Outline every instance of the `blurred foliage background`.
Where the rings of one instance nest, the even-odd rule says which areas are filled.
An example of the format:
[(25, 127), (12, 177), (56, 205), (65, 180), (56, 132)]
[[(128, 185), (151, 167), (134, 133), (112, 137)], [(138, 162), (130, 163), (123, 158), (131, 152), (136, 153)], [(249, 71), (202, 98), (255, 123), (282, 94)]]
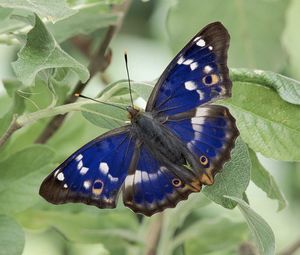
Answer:
[[(300, 84), (295, 80), (300, 79), (300, 16), (300, 1), (296, 0), (187, 0), (175, 1), (151, 0), (147, 1), (135, 0), (130, 1), (114, 0), (99, 1), (87, 0), (23, 1), (19, 0), (11, 1), (0, 0), (0, 97), (0, 136), (11, 130), (10, 137), (4, 137), (0, 152), (0, 254), (47, 255), (162, 254), (223, 254), (300, 254), (300, 219), (300, 163)], [(243, 141), (239, 141), (232, 165), (225, 166), (235, 170), (224, 176), (225, 181), (216, 183), (214, 190), (206, 189), (202, 193), (193, 195), (175, 208), (149, 218), (139, 217), (119, 203), (118, 209), (102, 210), (84, 205), (71, 204), (56, 206), (49, 204), (38, 195), (39, 186), (44, 177), (75, 150), (98, 135), (122, 123), (122, 117), (102, 106), (87, 105), (83, 99), (74, 104), (76, 99), (71, 95), (75, 91), (82, 91), (86, 95), (124, 104), (128, 102), (127, 82), (118, 82), (126, 77), (123, 53), (128, 50), (131, 79), (138, 82), (133, 85), (138, 104), (143, 105), (151, 90), (152, 81), (157, 79), (169, 62), (191, 37), (207, 24), (217, 20), (222, 21), (231, 34), (228, 64), (234, 84), (233, 99), (225, 102), (237, 119)], [(224, 200), (224, 194), (240, 197), (245, 200)], [(64, 121), (55, 115), (69, 113)], [(223, 194), (223, 189), (238, 189)], [(240, 208), (230, 209), (233, 202)], [(99, 114), (90, 114), (91, 107)], [(275, 237), (276, 252), (274, 246), (272, 229)], [(109, 121), (108, 115), (113, 115), (113, 121)], [(49, 56), (46, 61), (42, 51)], [(250, 204), (251, 210), (244, 201)]]

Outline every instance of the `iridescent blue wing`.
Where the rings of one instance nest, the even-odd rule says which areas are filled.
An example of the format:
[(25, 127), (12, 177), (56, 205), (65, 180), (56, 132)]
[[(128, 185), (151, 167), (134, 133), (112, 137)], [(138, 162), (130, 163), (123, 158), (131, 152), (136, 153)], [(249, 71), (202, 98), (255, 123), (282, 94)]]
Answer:
[(167, 115), (171, 115), (190, 110), (196, 107), (221, 98), (229, 97), (231, 94), (231, 83), (228, 72), (227, 63), (227, 50), (229, 46), (230, 37), (225, 27), (219, 21), (208, 25), (192, 38), (190, 42), (181, 50), (168, 66), (159, 79), (149, 99), (145, 110), (160, 113)]
[(100, 208), (115, 208), (120, 188), (124, 181), (130, 164), (134, 148), (134, 142), (130, 134), (130, 126), (125, 126), (118, 129), (115, 129), (91, 141), (74, 153), (51, 173), (43, 182), (40, 188), (40, 195), (50, 202), (56, 204), (60, 204), (68, 202), (79, 202), (94, 205)]
[(173, 164), (166, 159), (161, 162), (143, 145), (138, 142), (136, 147), (131, 165), (129, 169), (128, 175), (125, 180), (122, 192), (124, 204), (135, 212), (150, 216), (155, 213), (163, 210), (167, 208), (175, 207), (177, 203), (188, 198), (189, 194), (193, 192), (198, 192), (201, 190), (201, 186), (196, 176), (184, 166), (180, 166)]
[(236, 138), (238, 137), (239, 133), (235, 123), (235, 120), (226, 107), (214, 105), (206, 105), (194, 109), (190, 111), (170, 116), (164, 124), (168, 127), (170, 131), (183, 141), (188, 148), (198, 159), (202, 167), (200, 177), (199, 177), (201, 184), (210, 185), (214, 182), (214, 177), (217, 172), (222, 169), (225, 162), (229, 160), (231, 151), (234, 146)]

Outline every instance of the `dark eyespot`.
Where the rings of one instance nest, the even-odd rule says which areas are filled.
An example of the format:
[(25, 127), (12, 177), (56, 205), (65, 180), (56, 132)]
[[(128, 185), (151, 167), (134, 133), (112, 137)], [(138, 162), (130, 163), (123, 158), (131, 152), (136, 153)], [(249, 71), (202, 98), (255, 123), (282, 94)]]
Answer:
[(200, 158), (200, 163), (205, 166), (208, 164), (208, 158), (206, 156), (202, 155)]
[(103, 185), (104, 186), (102, 181), (98, 179), (99, 180), (95, 180), (95, 182), (94, 182), (92, 191), (94, 195), (98, 196), (102, 193), (103, 189)]
[(219, 76), (215, 74), (211, 74), (204, 76), (202, 80), (203, 83), (208, 86), (214, 85), (218, 83), (219, 81)]
[(182, 184), (181, 180), (177, 178), (174, 178), (172, 181), (173, 186), (176, 187), (180, 187)]

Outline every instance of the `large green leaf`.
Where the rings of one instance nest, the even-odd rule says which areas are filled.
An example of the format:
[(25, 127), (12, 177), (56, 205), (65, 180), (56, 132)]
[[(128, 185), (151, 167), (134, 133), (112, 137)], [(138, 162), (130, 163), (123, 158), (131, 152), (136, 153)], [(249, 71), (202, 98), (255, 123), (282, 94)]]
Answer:
[(70, 9), (64, 0), (50, 0), (52, 1), (44, 0), (0, 0), (0, 6), (4, 7), (11, 8), (21, 9), (37, 13), (38, 14), (43, 17), (46, 17), (53, 22), (70, 16), (76, 13), (76, 11), (72, 9)]
[(235, 196), (241, 198), (243, 197), (243, 194), (248, 186), (250, 179), (251, 164), (248, 151), (246, 144), (241, 140), (243, 139), (238, 138), (235, 147), (233, 151), (231, 160), (227, 163), (225, 165), (221, 172), (216, 175), (214, 184), (210, 186), (206, 186), (203, 190), (203, 193), (210, 199), (226, 208), (234, 208), (237, 204), (228, 199), (224, 198), (224, 195)]
[(92, 123), (98, 126), (106, 129), (110, 129), (114, 128), (119, 127), (125, 124), (125, 121), (128, 120), (127, 116), (127, 112), (118, 108), (116, 108), (112, 106), (107, 105), (98, 103), (99, 104), (86, 104), (81, 106), (82, 113), (85, 118)]
[(50, 24), (47, 26), (54, 36), (58, 42), (61, 42), (76, 35), (82, 34), (86, 35), (91, 33), (100, 28), (104, 28), (115, 23), (117, 21), (118, 15), (117, 13), (113, 13), (111, 5), (106, 4), (102, 2), (84, 6), (77, 11), (79, 12), (67, 19), (65, 19), (54, 24)]
[[(214, 0), (210, 1), (202, 0), (187, 0), (183, 1), (178, 1), (171, 10), (169, 14), (168, 25), (170, 36), (170, 43), (176, 53), (183, 47), (186, 42), (204, 26), (209, 23), (215, 21), (222, 21), (229, 31), (231, 38), (231, 46), (229, 52), (229, 62), (230, 66), (241, 67), (247, 67), (264, 69), (279, 70), (284, 66), (286, 57), (283, 48), (279, 39), (284, 29), (285, 18), (285, 14), (289, 1), (275, 1), (253, 0), (249, 1), (241, 0), (231, 0), (227, 1), (221, 0)], [(271, 30), (269, 25), (262, 25), (267, 23), (272, 25)], [(266, 13), (272, 13), (272, 15), (266, 15)], [(292, 30), (293, 32), (298, 30)]]
[(21, 255), (24, 247), (25, 241), (25, 237), (23, 231), (19, 225), (14, 221), (10, 218), (4, 215), (0, 215), (0, 247), (1, 247), (0, 251), (0, 255)]
[(227, 198), (238, 203), (238, 206), (240, 210), (245, 218), (252, 233), (255, 239), (257, 247), (258, 247), (260, 254), (261, 255), (274, 255), (275, 251), (275, 238), (272, 230), (265, 220), (249, 207), (249, 205), (242, 200), (238, 198), (227, 196)]
[(51, 33), (47, 29), (43, 23), (38, 16), (35, 16), (35, 25), (32, 30), (28, 33), (26, 45), (22, 48), (18, 54), (18, 60), (12, 63), (13, 68), (19, 80), (21, 80), (24, 84), (28, 85), (32, 84), (36, 76), (40, 71), (51, 68), (60, 68), (67, 67), (77, 73), (81, 81), (85, 82), (89, 77), (89, 73), (86, 67), (78, 62), (64, 51), (63, 51), (55, 40)]
[(271, 174), (261, 165), (255, 153), (250, 148), (249, 151), (252, 165), (251, 176), (251, 180), (260, 188), (266, 193), (268, 197), (272, 199), (276, 199), (278, 202), (278, 210), (283, 210), (286, 206), (286, 201), (277, 184), (275, 180)]
[(240, 68), (238, 69), (231, 69), (230, 76), (233, 82), (241, 82), (250, 83), (254, 85), (260, 85), (269, 87), (275, 89), (281, 98), (286, 101), (290, 103), (296, 104), (300, 104), (300, 82), (296, 80), (290, 78), (270, 71), (257, 70), (245, 69)]
[(1, 175), (0, 184), (0, 212), (8, 214), (21, 211), (35, 204), (39, 199), (38, 191), (41, 181), (52, 168), (52, 164), (54, 153), (50, 148), (40, 145), (35, 145), (24, 149), (11, 155), (7, 158), (1, 161), (0, 162), (0, 171)]
[(237, 125), (243, 139), (255, 152), (259, 152), (267, 157), (279, 160), (298, 161), (300, 160), (300, 150), (298, 149), (300, 146), (300, 127), (299, 123), (300, 115), (300, 107), (296, 105), (288, 103), (282, 100), (274, 90), (267, 87), (252, 83), (239, 81), (240, 82), (234, 82), (233, 87), (232, 98), (222, 101), (222, 103), (230, 108), (231, 112), (237, 120)]

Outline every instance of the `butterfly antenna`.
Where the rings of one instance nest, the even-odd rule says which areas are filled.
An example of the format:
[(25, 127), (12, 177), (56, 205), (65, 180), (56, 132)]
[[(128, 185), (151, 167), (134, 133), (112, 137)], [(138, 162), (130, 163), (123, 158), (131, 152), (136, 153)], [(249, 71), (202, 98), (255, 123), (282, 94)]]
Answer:
[(105, 102), (98, 100), (82, 95), (78, 93), (73, 94), (77, 97), (79, 97), (87, 99), (103, 104), (115, 107), (121, 109), (125, 111), (127, 111), (126, 108), (124, 108), (120, 106), (113, 104)]
[(127, 76), (128, 80), (129, 88), (130, 97), (132, 106), (133, 108), (133, 100), (131, 86), (130, 78), (129, 76), (128, 65), (127, 52), (125, 51), (124, 55), (126, 68)]

